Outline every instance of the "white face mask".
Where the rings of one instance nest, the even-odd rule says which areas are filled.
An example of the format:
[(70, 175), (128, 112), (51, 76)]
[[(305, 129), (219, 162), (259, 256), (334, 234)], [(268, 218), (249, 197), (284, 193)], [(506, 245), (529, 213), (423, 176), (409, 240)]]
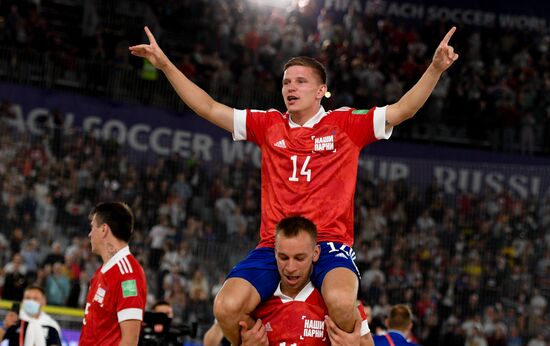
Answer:
[(30, 316), (34, 316), (40, 313), (40, 304), (34, 300), (26, 299), (22, 301), (22, 307), (25, 312)]

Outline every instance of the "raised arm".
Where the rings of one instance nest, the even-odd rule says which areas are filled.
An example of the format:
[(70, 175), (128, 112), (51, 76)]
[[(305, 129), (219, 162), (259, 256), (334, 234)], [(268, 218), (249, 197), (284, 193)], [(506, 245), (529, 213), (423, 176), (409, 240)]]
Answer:
[(432, 92), (443, 72), (449, 68), (458, 58), (458, 54), (454, 53), (454, 48), (448, 44), (452, 36), (456, 30), (456, 27), (452, 27), (440, 43), (436, 50), (431, 63), (418, 82), (397, 102), (388, 106), (386, 112), (386, 127), (393, 127), (410, 118), (422, 107)]
[(145, 27), (145, 31), (149, 40), (149, 44), (143, 44), (129, 47), (131, 54), (136, 56), (145, 58), (154, 66), (163, 72), (173, 87), (184, 103), (200, 116), (218, 126), (233, 133), (233, 109), (216, 101), (202, 89), (190, 80), (180, 71), (176, 67), (161, 50), (149, 28)]

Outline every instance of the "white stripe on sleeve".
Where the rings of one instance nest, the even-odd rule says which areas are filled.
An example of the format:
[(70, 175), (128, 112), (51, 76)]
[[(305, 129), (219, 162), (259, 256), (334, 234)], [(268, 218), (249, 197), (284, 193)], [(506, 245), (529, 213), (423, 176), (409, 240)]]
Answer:
[(373, 124), (375, 136), (378, 139), (389, 139), (393, 131), (393, 127), (390, 127), (386, 132), (386, 112), (387, 106), (382, 107), (376, 107), (374, 111)]
[(138, 320), (142, 321), (143, 319), (143, 310), (138, 308), (128, 308), (117, 312), (117, 316), (119, 323), (128, 320)]
[(246, 135), (246, 110), (242, 110), (234, 109), (234, 117), (233, 121), (234, 125), (233, 137), (234, 141), (245, 140), (246, 140), (247, 136)]
[(363, 320), (361, 324), (361, 334), (359, 335), (363, 336), (366, 335), (370, 333), (370, 329), (367, 320)]

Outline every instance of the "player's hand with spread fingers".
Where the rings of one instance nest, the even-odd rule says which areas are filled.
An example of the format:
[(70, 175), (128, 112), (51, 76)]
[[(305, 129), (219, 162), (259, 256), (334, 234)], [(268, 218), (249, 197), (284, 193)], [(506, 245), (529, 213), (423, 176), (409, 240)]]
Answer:
[(441, 73), (448, 69), (458, 58), (460, 56), (454, 52), (454, 48), (449, 45), (449, 41), (456, 30), (456, 27), (452, 27), (442, 40), (437, 48), (433, 57), (432, 64), (437, 71)]
[(140, 57), (145, 58), (154, 66), (158, 69), (162, 70), (170, 64), (170, 60), (168, 58), (161, 49), (157, 43), (155, 38), (147, 26), (144, 29), (147, 36), (149, 40), (149, 44), (142, 44), (129, 47), (131, 54)]
[(325, 323), (330, 341), (332, 346), (359, 346), (361, 342), (361, 334), (360, 336), (361, 328), (361, 320), (356, 320), (354, 327), (354, 329), (350, 334), (340, 329), (329, 316), (325, 316)]
[(239, 322), (239, 326), (241, 327), (240, 335), (241, 333), (241, 346), (268, 346), (269, 344), (265, 327), (260, 319), (258, 319), (252, 328), (248, 329), (246, 322), (242, 321)]

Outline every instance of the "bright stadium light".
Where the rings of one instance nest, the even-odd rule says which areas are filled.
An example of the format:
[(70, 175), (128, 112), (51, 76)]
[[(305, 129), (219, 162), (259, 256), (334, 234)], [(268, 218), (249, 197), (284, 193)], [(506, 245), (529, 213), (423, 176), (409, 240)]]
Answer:
[(292, 1), (293, 0), (247, 0), (251, 3), (258, 6), (268, 7), (272, 7), (287, 8), (291, 5)]
[(301, 8), (303, 8), (309, 5), (310, 1), (311, 0), (298, 0), (298, 6)]

